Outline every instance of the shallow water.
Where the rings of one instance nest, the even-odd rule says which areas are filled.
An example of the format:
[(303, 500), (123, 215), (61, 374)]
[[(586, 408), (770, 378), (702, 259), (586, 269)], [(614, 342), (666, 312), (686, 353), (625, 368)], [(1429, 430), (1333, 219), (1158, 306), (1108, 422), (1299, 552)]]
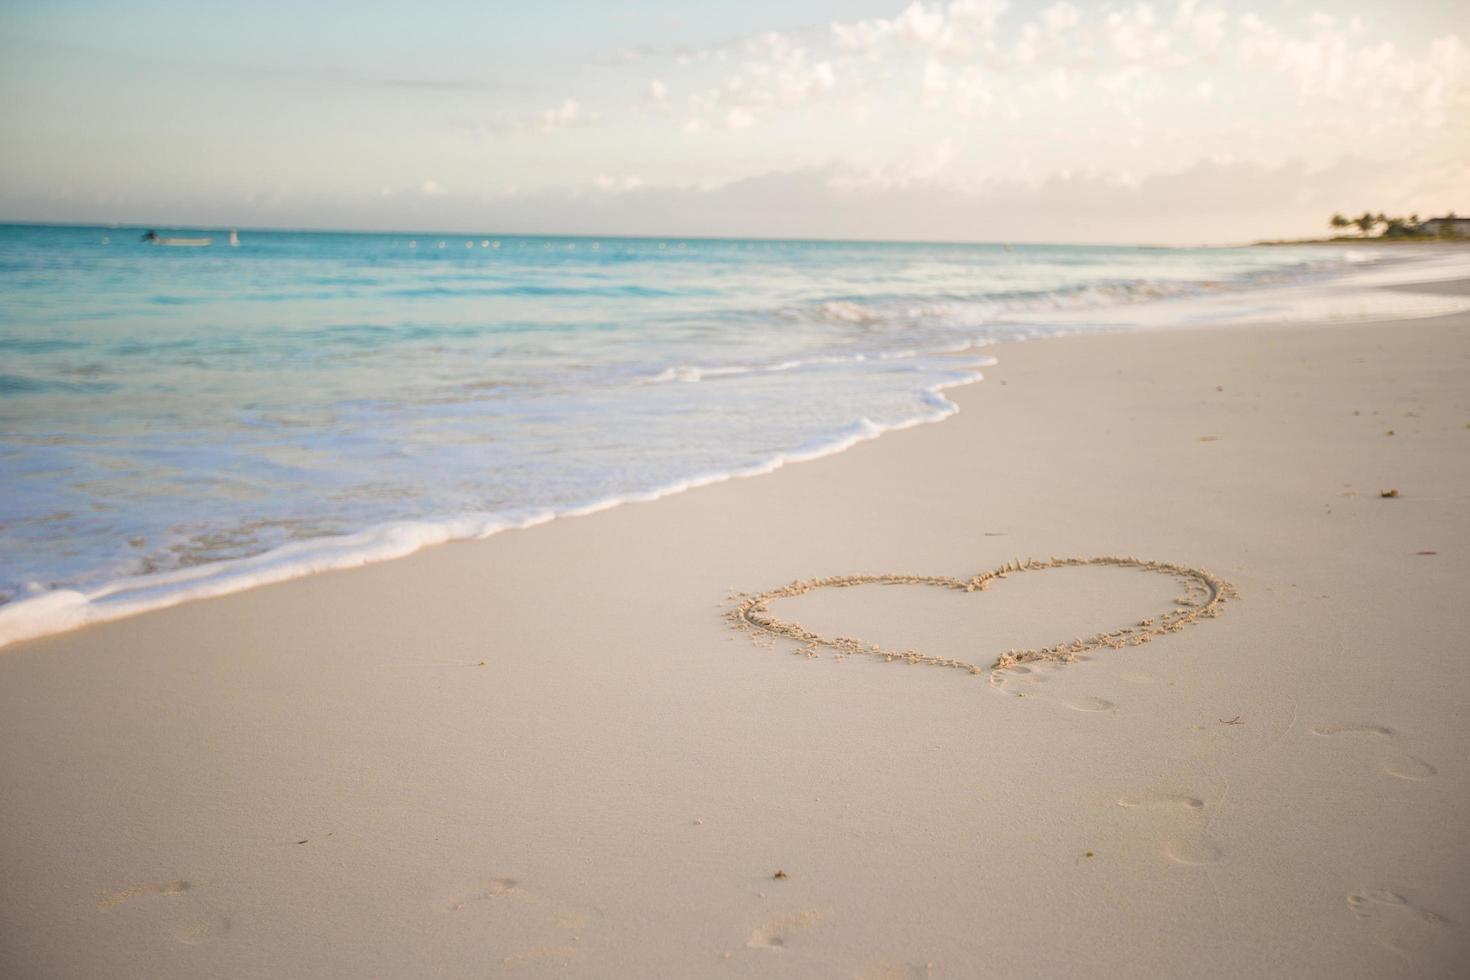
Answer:
[(426, 542), (475, 535), (820, 455), (892, 428), (940, 418), (953, 410), (941, 389), (974, 378), (989, 342), (1101, 325), (1126, 325), (1161, 298), (1187, 302), (1324, 280), (1348, 270), (1367, 253), (1327, 248), (1186, 249), (242, 232), (239, 247), (169, 248), (141, 243), (139, 229), (0, 226), (0, 603), (56, 592), (55, 610), (111, 599), (144, 606), (409, 551)]

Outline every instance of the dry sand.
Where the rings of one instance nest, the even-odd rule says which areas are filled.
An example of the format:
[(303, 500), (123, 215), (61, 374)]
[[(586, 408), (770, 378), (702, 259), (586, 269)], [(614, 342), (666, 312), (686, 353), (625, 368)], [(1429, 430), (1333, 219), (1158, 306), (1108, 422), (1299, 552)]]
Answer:
[[(1381, 325), (1223, 329), (1060, 339), (1003, 347), (987, 382), (954, 392), (961, 414), (775, 474), (168, 610), (0, 651), (0, 975), (22, 977), (584, 976), (589, 977), (1456, 976), (1470, 963), (1470, 684), (1464, 598), (1470, 560), (1470, 316)], [(965, 582), (1008, 561), (1115, 554), (1209, 570), (1240, 591), (1219, 613), (1136, 646), (1089, 645), (1069, 664), (1037, 663), (979, 675), (729, 629), (730, 595), (835, 575), (918, 575)], [(1202, 589), (1141, 568), (1086, 565), (1012, 573), (985, 589), (867, 584), (771, 600), (770, 613), (816, 633), (987, 666), (1009, 649), (1040, 649), (1117, 631), (1206, 600)]]

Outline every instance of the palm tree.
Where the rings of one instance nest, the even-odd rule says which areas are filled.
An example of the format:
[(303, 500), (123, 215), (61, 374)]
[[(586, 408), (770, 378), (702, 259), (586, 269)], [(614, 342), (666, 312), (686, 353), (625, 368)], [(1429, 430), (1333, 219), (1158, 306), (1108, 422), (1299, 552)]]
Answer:
[(1367, 236), (1378, 223), (1379, 218), (1365, 211), (1362, 215), (1355, 219), (1353, 223), (1357, 225), (1362, 236)]
[(1352, 222), (1341, 213), (1337, 212), (1332, 215), (1329, 223), (1332, 228), (1337, 229), (1345, 229), (1351, 226)]

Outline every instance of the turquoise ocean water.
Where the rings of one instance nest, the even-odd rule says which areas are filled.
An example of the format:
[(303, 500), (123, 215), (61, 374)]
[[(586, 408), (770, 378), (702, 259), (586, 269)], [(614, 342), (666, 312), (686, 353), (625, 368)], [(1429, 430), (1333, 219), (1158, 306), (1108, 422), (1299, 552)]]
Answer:
[(835, 451), (859, 439), (950, 413), (943, 387), (974, 379), (988, 343), (1087, 327), (1087, 311), (1332, 276), (1344, 268), (1343, 250), (1300, 248), (1195, 249), (242, 232), (235, 248), (218, 232), (209, 248), (161, 247), (139, 241), (143, 229), (0, 226), (0, 604), (28, 604), (59, 628), (107, 602), (136, 608), (409, 551), (423, 543), (479, 535)]

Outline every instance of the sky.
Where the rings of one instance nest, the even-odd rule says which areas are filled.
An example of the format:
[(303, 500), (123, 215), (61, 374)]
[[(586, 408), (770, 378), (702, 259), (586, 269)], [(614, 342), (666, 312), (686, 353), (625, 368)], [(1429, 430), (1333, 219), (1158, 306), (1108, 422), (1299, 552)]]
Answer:
[(0, 0), (0, 220), (107, 222), (199, 226), (928, 240), (1194, 243), (1324, 234), (1332, 212), (1470, 213), (1470, 1), (1450, 0), (1091, 2), (1087, 0), (744, 0), (738, 3), (613, 0), (359, 2)]

